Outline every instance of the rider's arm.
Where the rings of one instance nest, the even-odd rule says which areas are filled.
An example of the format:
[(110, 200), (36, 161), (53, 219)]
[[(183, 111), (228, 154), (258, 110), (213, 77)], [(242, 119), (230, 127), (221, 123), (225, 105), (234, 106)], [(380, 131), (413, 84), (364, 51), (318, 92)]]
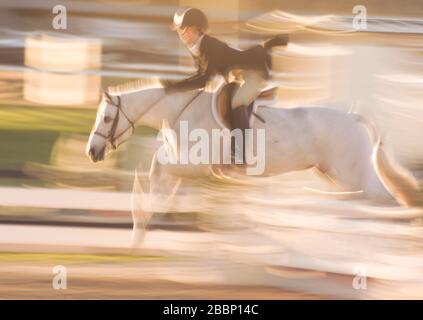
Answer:
[(187, 78), (179, 81), (164, 81), (162, 82), (167, 92), (178, 91), (184, 91), (197, 89), (205, 87), (206, 83), (210, 76), (210, 71), (209, 73), (207, 69), (205, 72), (201, 72), (199, 69), (195, 74), (190, 77)]
[[(178, 91), (185, 91), (197, 89), (205, 87), (207, 82), (213, 74), (213, 70), (215, 70), (216, 60), (216, 54), (211, 54), (207, 52), (203, 52), (203, 55), (196, 60), (194, 57), (197, 68), (197, 72), (193, 75), (185, 79), (177, 81), (162, 81), (163, 86), (167, 92)], [(212, 47), (213, 52), (220, 50), (215, 46), (213, 48), (213, 43), (211, 44), (206, 44), (207, 46)]]

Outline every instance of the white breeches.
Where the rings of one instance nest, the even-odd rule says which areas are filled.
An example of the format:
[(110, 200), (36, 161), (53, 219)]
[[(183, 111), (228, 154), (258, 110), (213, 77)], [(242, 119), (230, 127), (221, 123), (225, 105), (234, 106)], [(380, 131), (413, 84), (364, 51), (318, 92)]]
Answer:
[(235, 92), (232, 98), (232, 107), (233, 109), (240, 106), (247, 106), (257, 98), (260, 93), (267, 85), (267, 81), (263, 76), (261, 72), (253, 70), (242, 70), (242, 76), (244, 81), (241, 86), (237, 87)]

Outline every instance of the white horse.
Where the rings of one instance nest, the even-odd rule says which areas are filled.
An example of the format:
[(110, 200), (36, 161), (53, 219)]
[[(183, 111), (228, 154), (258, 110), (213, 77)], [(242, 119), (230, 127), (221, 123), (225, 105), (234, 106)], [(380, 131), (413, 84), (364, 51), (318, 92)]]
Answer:
[[(419, 201), (419, 189), (418, 184), (411, 174), (393, 163), (386, 153), (374, 127), (361, 116), (351, 113), (346, 113), (323, 107), (300, 107), (287, 109), (262, 106), (256, 111), (265, 123), (256, 120), (252, 124), (252, 129), (265, 129), (265, 169), (260, 176), (278, 175), (291, 171), (313, 168), (336, 185), (343, 192), (358, 192), (365, 198), (383, 202), (395, 200), (405, 206), (416, 206)], [(98, 108), (97, 117), (88, 141), (86, 151), (92, 162), (103, 160), (106, 154), (123, 142), (132, 134), (135, 123), (160, 130), (164, 121), (178, 134), (181, 121), (188, 121), (191, 130), (201, 128), (209, 132), (222, 126), (214, 111), (216, 97), (219, 92), (193, 91), (174, 93), (166, 95), (162, 87), (143, 87), (136, 91), (120, 92), (116, 94), (105, 93)], [(158, 161), (157, 152), (152, 161), (149, 178), (150, 186), (150, 193), (163, 192), (162, 188), (168, 188), (167, 193), (175, 193), (182, 178), (205, 176), (212, 174), (211, 164), (163, 164)], [(140, 217), (133, 213), (134, 225), (134, 236), (140, 226), (144, 226), (146, 217)]]

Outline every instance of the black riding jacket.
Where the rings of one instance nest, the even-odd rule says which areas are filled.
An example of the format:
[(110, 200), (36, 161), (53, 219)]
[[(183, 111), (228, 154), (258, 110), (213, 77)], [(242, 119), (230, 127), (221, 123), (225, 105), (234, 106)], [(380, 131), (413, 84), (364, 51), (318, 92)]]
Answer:
[(217, 74), (224, 76), (227, 79), (229, 72), (236, 69), (245, 70), (257, 70), (262, 72), (265, 78), (269, 78), (269, 65), (266, 50), (263, 46), (258, 45), (246, 50), (238, 50), (231, 47), (225, 43), (213, 37), (206, 34), (201, 41), (198, 57), (192, 54), (197, 70), (195, 74), (185, 79), (178, 81), (167, 81), (164, 87), (168, 90), (182, 91), (203, 88), (211, 77)]

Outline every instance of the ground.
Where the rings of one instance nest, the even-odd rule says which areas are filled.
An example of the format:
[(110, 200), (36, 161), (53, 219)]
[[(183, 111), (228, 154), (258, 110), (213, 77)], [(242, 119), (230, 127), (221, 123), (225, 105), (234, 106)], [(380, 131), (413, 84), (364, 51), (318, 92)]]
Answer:
[[(308, 294), (296, 293), (271, 287), (257, 286), (192, 285), (171, 281), (156, 279), (150, 274), (142, 275), (143, 271), (153, 267), (159, 263), (166, 263), (166, 259), (159, 257), (146, 257), (117, 255), (68, 254), (0, 253), (0, 299), (194, 299), (314, 299), (322, 297)], [(52, 266), (62, 261), (67, 261), (68, 269), (67, 289), (53, 289), (52, 284), (53, 277)]]

